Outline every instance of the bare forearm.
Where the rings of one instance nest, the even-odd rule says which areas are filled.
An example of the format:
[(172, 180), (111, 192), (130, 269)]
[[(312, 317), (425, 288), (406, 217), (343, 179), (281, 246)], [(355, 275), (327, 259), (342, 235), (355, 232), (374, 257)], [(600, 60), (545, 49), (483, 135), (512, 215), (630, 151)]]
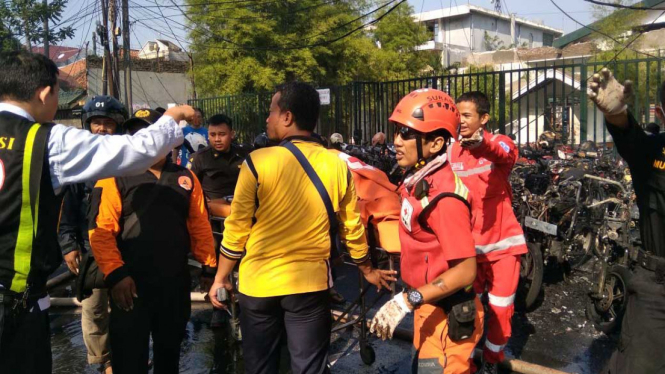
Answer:
[(476, 258), (472, 257), (463, 260), (459, 262), (430, 283), (417, 289), (423, 296), (424, 303), (432, 303), (449, 296), (461, 289), (471, 285), (475, 279), (476, 273)]
[(220, 282), (228, 277), (231, 273), (236, 265), (237, 261), (229, 259), (223, 256), (219, 256), (219, 260), (218, 265), (217, 272), (215, 276), (215, 282)]

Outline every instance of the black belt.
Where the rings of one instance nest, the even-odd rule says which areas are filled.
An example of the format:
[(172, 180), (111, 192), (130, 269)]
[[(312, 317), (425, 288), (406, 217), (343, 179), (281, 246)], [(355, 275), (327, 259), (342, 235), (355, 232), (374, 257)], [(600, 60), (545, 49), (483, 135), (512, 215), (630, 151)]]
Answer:
[(14, 309), (18, 307), (22, 307), (24, 309), (34, 306), (38, 300), (46, 296), (46, 293), (38, 295), (32, 294), (25, 296), (25, 293), (16, 293), (11, 291), (5, 290), (0, 290), (0, 304), (9, 305)]
[(659, 269), (661, 269), (661, 271), (665, 270), (665, 258), (660, 257), (652, 255), (642, 250), (638, 250), (637, 255), (637, 261), (640, 266), (647, 270), (655, 272)]

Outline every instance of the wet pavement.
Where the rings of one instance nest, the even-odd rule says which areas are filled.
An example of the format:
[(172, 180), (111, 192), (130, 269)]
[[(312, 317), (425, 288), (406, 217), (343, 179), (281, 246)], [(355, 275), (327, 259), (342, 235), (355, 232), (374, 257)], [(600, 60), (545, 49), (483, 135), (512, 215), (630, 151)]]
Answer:
[[(615, 346), (616, 337), (610, 338), (599, 332), (586, 320), (584, 309), (591, 275), (581, 271), (564, 278), (556, 271), (547, 273), (543, 296), (535, 310), (529, 313), (516, 312), (513, 321), (513, 336), (506, 350), (508, 356), (572, 373), (590, 374), (598, 372), (609, 357)], [(209, 329), (211, 310), (207, 303), (194, 303), (191, 318), (181, 353), (181, 373), (243, 373), (242, 353), (238, 344), (231, 339), (226, 329)], [(371, 343), (376, 353), (376, 362), (370, 366), (363, 364), (359, 352), (359, 329), (350, 328), (332, 335), (330, 357), (333, 373), (410, 373), (411, 343), (398, 340), (384, 342), (371, 338)], [(54, 373), (97, 373), (96, 368), (86, 364), (86, 351), (81, 334), (80, 308), (52, 308), (51, 315), (52, 341)], [(350, 301), (358, 294), (358, 275), (355, 269), (343, 266), (336, 282), (338, 290)], [(284, 351), (280, 373), (288, 373), (288, 359)], [(411, 328), (412, 320), (406, 318), (401, 327)], [(372, 289), (367, 296), (372, 300), (376, 294)], [(68, 292), (61, 287), (56, 293), (62, 295)], [(377, 305), (381, 305), (388, 298), (384, 296)]]

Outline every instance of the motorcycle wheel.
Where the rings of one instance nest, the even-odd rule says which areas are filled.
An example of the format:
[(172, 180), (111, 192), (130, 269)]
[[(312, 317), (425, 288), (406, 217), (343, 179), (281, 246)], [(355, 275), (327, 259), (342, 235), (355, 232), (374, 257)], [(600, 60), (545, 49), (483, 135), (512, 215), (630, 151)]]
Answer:
[(516, 303), (519, 307), (528, 311), (532, 309), (541, 291), (544, 269), (543, 257), (540, 244), (531, 243), (527, 243), (528, 252), (521, 256), (520, 271), (520, 278), (518, 286)]
[(580, 247), (575, 250), (569, 251), (566, 255), (567, 262), (571, 269), (577, 269), (588, 261), (592, 256), (595, 252), (597, 255), (597, 235), (589, 229), (587, 232), (583, 234), (581, 239), (581, 243), (576, 243), (575, 246)]
[(630, 275), (630, 271), (627, 267), (619, 265), (614, 265), (609, 270), (606, 280), (602, 298), (595, 298), (589, 297), (586, 304), (586, 313), (587, 319), (593, 322), (595, 329), (608, 335), (620, 329), (621, 323), (627, 302), (626, 285), (626, 281)]

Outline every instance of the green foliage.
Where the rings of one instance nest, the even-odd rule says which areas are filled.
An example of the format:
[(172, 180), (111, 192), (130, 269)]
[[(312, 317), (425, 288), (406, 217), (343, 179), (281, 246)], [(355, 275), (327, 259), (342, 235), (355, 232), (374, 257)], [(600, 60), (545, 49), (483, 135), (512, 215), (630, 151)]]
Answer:
[(269, 91), (282, 82), (296, 79), (321, 86), (342, 85), (352, 81), (411, 75), (425, 69), (436, 62), (430, 54), (415, 51), (415, 47), (428, 39), (423, 27), (411, 19), (412, 8), (406, 2), (386, 16), (374, 27), (365, 27), (335, 42), (329, 41), (341, 37), (386, 12), (393, 3), (366, 17), (362, 15), (381, 6), (371, 0), (256, 0), (250, 5), (222, 6), (206, 4), (200, 0), (188, 0), (188, 22), (193, 29), (190, 33), (191, 47), (194, 54), (197, 90), (206, 96), (246, 92)]
[[(61, 20), (62, 14), (67, 4), (67, 0), (51, 0), (47, 6), (43, 5), (42, 1), (36, 0), (7, 0), (0, 3), (0, 41), (3, 49), (16, 49), (18, 40), (24, 39), (30, 45), (43, 43), (44, 30), (43, 25), (44, 18), (47, 17), (51, 25), (56, 24)], [(63, 27), (55, 29), (49, 29), (48, 34), (50, 43), (56, 43), (74, 36), (74, 29), (71, 27)]]
[(492, 37), (487, 31), (484, 32), (483, 41), (486, 50), (489, 51), (493, 51), (502, 50), (506, 49), (502, 40), (497, 36)]

